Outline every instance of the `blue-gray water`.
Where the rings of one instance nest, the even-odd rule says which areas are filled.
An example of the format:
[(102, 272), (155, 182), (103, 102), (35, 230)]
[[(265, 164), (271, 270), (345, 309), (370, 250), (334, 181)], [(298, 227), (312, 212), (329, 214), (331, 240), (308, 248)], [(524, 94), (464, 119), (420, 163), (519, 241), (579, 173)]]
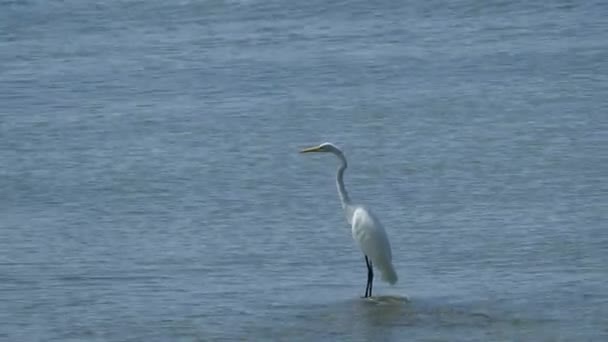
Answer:
[[(467, 340), (490, 341), (600, 341), (608, 339), (608, 25), (604, 1), (379, 1), (154, 1), (1, 0), (0, 9), (0, 341), (216, 341), (223, 340), (346, 341)], [(370, 206), (382, 220), (390, 237), (400, 282), (393, 288), (376, 280), (375, 295), (396, 299), (380, 305), (363, 301), (366, 267), (341, 213), (333, 181), (337, 161), (331, 155), (298, 155), (298, 149), (326, 141), (341, 145), (350, 161), (345, 180), (354, 200)]]

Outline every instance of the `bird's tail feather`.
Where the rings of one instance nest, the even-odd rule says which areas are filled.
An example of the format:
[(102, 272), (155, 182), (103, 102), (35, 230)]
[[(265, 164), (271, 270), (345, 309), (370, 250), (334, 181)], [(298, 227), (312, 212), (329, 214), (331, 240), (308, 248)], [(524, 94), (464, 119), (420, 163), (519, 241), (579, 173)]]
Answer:
[(398, 281), (398, 277), (392, 265), (389, 264), (389, 265), (380, 269), (381, 273), (381, 277), (383, 281), (387, 282), (392, 285), (396, 283)]

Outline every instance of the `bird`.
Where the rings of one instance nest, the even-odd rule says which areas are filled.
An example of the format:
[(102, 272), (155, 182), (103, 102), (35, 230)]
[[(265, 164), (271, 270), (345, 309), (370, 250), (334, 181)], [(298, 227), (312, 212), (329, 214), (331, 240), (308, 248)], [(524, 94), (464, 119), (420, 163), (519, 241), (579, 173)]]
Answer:
[(327, 142), (319, 145), (300, 150), (300, 153), (312, 153), (317, 152), (334, 154), (340, 161), (336, 177), (336, 184), (342, 207), (348, 223), (351, 227), (353, 238), (363, 253), (368, 272), (365, 293), (363, 298), (368, 298), (372, 297), (372, 291), (374, 275), (374, 267), (380, 271), (382, 280), (392, 285), (398, 281), (398, 276), (393, 265), (391, 247), (386, 231), (377, 216), (373, 214), (371, 210), (364, 206), (352, 203), (352, 202), (345, 188), (343, 177), (348, 164), (344, 153), (332, 143)]

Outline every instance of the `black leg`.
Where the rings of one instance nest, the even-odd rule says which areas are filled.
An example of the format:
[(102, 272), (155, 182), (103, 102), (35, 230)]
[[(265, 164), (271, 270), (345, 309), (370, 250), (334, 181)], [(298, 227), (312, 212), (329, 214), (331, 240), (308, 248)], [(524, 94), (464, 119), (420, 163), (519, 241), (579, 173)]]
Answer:
[(372, 294), (373, 280), (374, 276), (373, 269), (372, 261), (370, 260), (369, 259), (368, 272), (369, 291), (369, 295), (371, 298)]
[(373, 271), (372, 262), (367, 258), (369, 257), (365, 256), (366, 265), (368, 270), (368, 276), (365, 294), (364, 298), (371, 297), (372, 295), (373, 275)]

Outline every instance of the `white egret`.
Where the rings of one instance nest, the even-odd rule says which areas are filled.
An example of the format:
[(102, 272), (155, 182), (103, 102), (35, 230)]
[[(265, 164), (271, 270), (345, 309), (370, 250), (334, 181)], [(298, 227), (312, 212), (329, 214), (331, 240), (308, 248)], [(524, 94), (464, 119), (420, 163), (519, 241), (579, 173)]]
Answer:
[(331, 143), (324, 143), (320, 145), (304, 149), (300, 151), (301, 153), (322, 152), (327, 152), (335, 154), (341, 162), (337, 172), (336, 183), (341, 202), (347, 221), (351, 226), (353, 239), (357, 242), (364, 255), (368, 271), (367, 283), (364, 298), (372, 297), (372, 288), (374, 275), (373, 270), (374, 265), (380, 271), (382, 280), (392, 285), (396, 283), (398, 279), (397, 275), (392, 264), (392, 256), (390, 244), (386, 233), (380, 222), (370, 210), (360, 205), (356, 205), (352, 203), (343, 183), (343, 178), (344, 172), (347, 167), (347, 161), (342, 151)]

